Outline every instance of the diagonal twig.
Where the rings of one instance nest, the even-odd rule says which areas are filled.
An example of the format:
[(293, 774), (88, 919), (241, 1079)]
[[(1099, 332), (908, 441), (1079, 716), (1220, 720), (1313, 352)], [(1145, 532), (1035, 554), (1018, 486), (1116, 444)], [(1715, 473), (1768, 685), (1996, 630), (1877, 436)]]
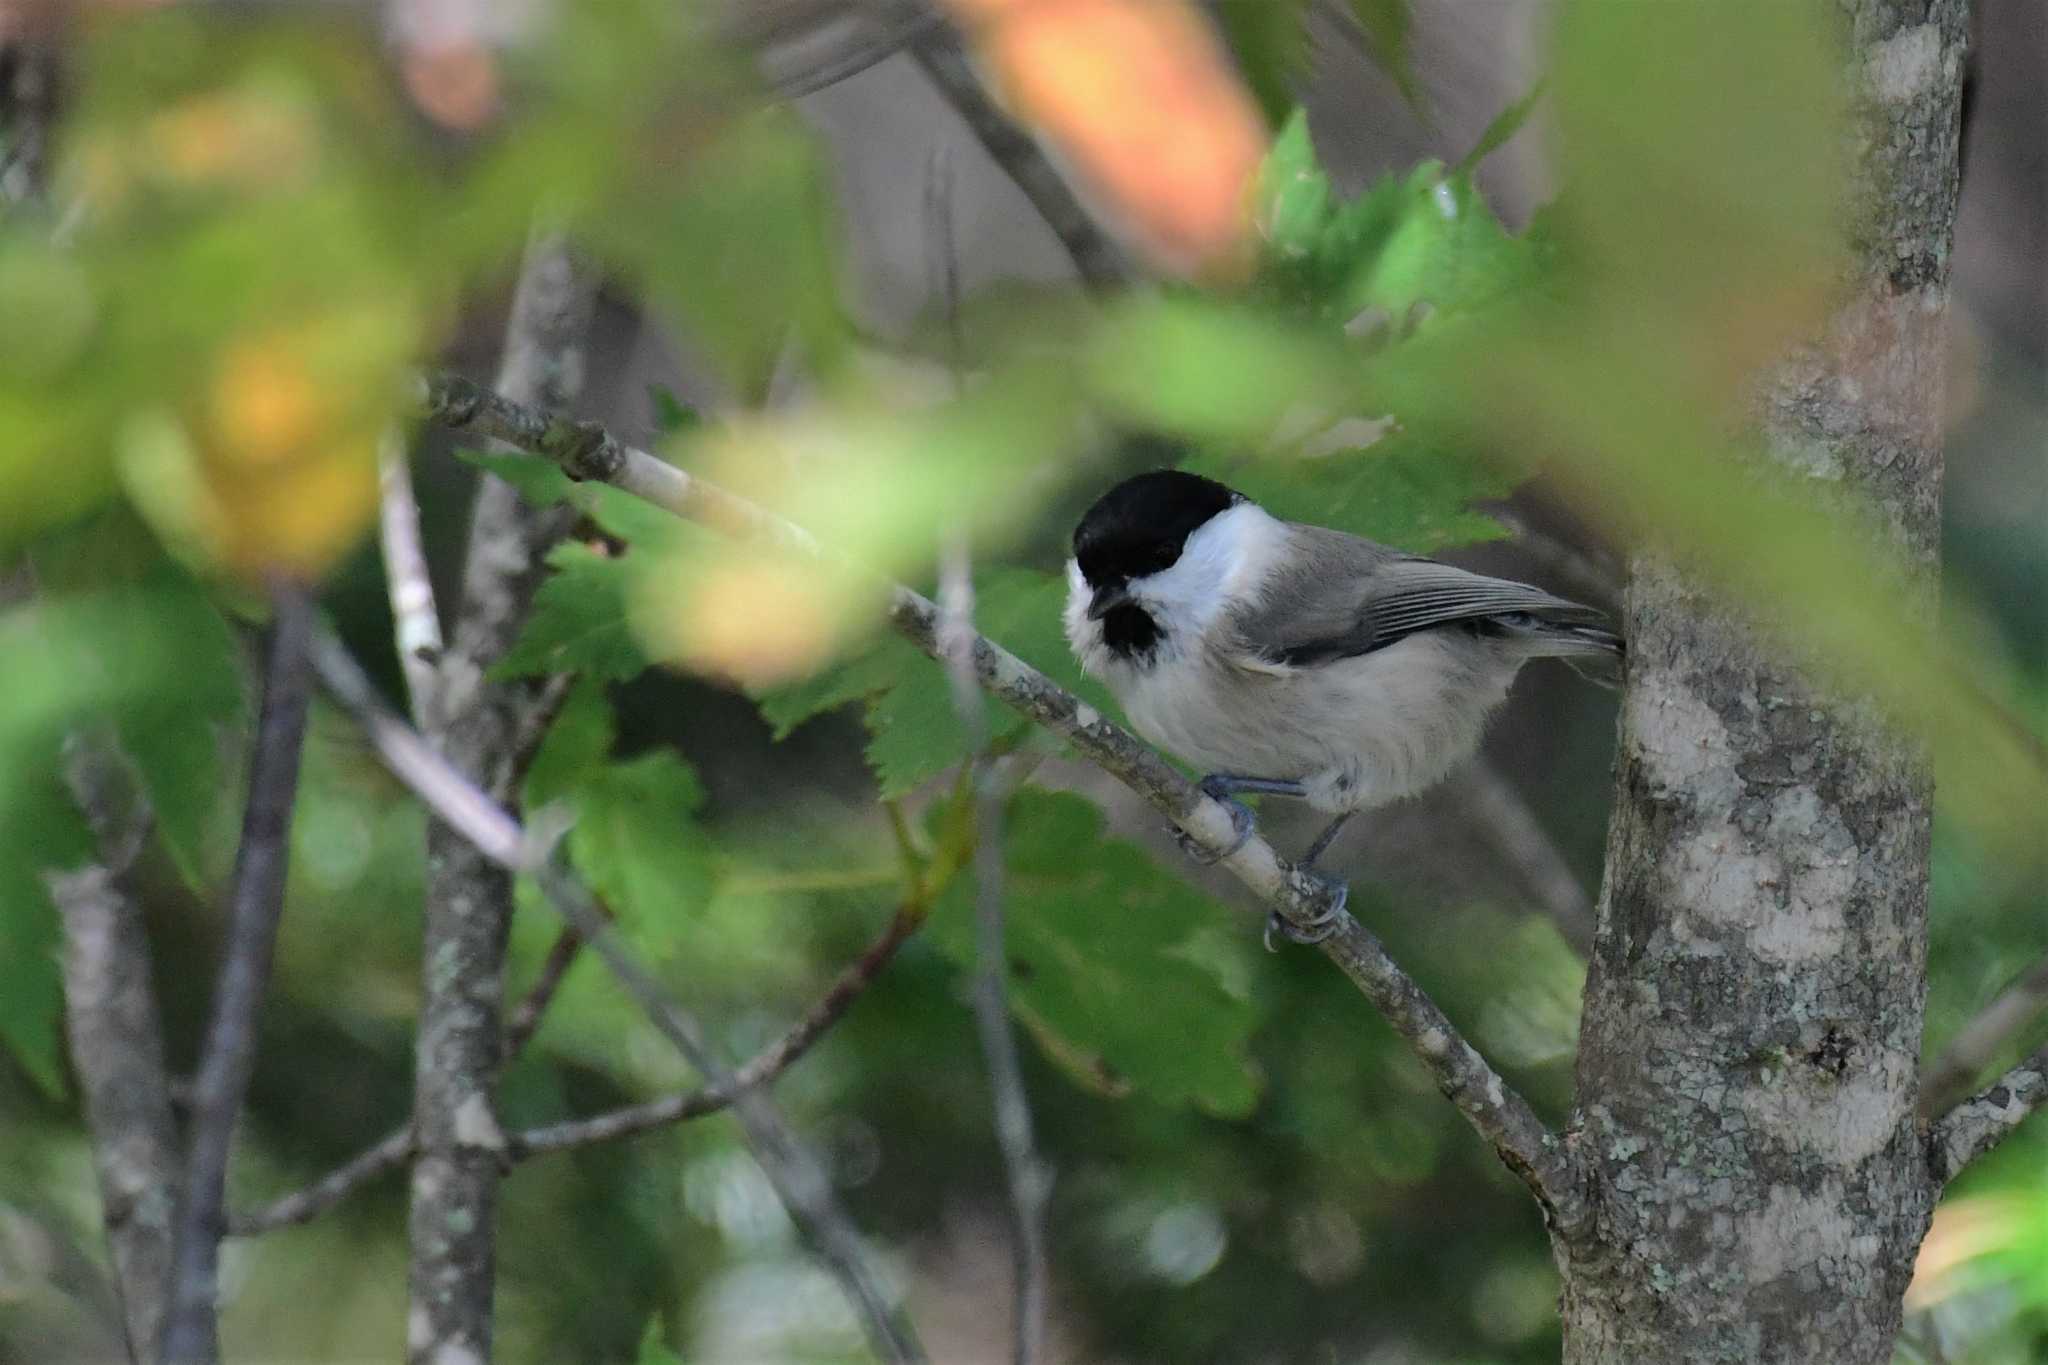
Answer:
[[(1335, 915), (1336, 929), (1318, 945), (1401, 1034), (1445, 1094), (1545, 1208), (1562, 1232), (1581, 1227), (1590, 1207), (1560, 1140), (1469, 1043), (1421, 988), (1392, 960), (1376, 936), (1332, 903), (1331, 888), (1287, 862), (1257, 833), (1241, 843), (1229, 812), (1147, 746), (1004, 648), (977, 634), (971, 642), (975, 678), (985, 691), (1053, 733), (1145, 800), (1208, 851), (1268, 908), (1300, 927), (1316, 929)], [(736, 536), (766, 540), (845, 565), (799, 527), (642, 451), (624, 445), (598, 425), (565, 420), (519, 405), (457, 376), (435, 375), (425, 383), (421, 404), (428, 418), (450, 429), (482, 432), (553, 461), (574, 479), (604, 481), (675, 513)], [(906, 587), (889, 587), (890, 625), (928, 656), (942, 661), (936, 605)]]
[(168, 1365), (218, 1359), (216, 1304), (219, 1243), (225, 1231), (225, 1179), (232, 1138), (254, 1064), (257, 1024), (273, 957), (287, 873), (290, 829), (311, 692), (306, 655), (312, 608), (301, 590), (282, 586), (271, 593), (274, 607), (244, 820), (233, 880), (224, 957), (194, 1087), (189, 1142), (175, 1227), (169, 1300), (159, 1356)]
[(817, 1158), (803, 1145), (772, 1100), (763, 1091), (740, 1088), (712, 1054), (703, 1028), (622, 946), (584, 884), (554, 861), (517, 821), (379, 701), (366, 675), (335, 638), (323, 632), (313, 642), (314, 666), (326, 690), (358, 719), (385, 765), (421, 798), (433, 815), (508, 874), (530, 873), (551, 905), (601, 961), (654, 1026), (710, 1085), (733, 1092), (732, 1106), (750, 1150), (797, 1225), (851, 1298), (877, 1354), (890, 1363), (925, 1359), (914, 1332), (883, 1283), (860, 1236), (841, 1207)]
[(1987, 1087), (1954, 1106), (1929, 1126), (1927, 1147), (1931, 1169), (1937, 1184), (1946, 1184), (1972, 1162), (1990, 1152), (2048, 1100), (2048, 1048), (2040, 1049), (2016, 1065)]
[[(905, 904), (853, 963), (849, 964), (784, 1034), (731, 1073), (736, 1089), (767, 1085), (802, 1057), (846, 1012), (923, 922), (927, 912), (926, 897)], [(534, 1127), (508, 1135), (506, 1158), (515, 1164), (537, 1156), (623, 1138), (723, 1110), (731, 1104), (731, 1093), (709, 1085), (587, 1118)], [(230, 1231), (235, 1236), (252, 1236), (313, 1220), (371, 1181), (405, 1164), (414, 1150), (409, 1124), (301, 1189), (231, 1218)]]
[(991, 157), (1026, 197), (1067, 251), (1082, 281), (1095, 293), (1106, 292), (1128, 283), (1131, 274), (1121, 253), (1067, 185), (1033, 137), (1005, 114), (988, 94), (958, 39), (947, 29), (938, 27), (922, 32), (908, 47), (918, 64)]

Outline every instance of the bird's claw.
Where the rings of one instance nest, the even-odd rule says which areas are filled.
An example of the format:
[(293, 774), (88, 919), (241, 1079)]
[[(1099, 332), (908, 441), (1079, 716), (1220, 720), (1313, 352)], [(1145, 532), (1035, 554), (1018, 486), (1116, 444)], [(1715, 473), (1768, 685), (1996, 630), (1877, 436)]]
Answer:
[(1329, 904), (1305, 925), (1289, 920), (1276, 911), (1269, 912), (1263, 936), (1264, 945), (1268, 952), (1277, 952), (1276, 936), (1295, 944), (1310, 946), (1323, 942), (1336, 931), (1344, 917), (1348, 898), (1348, 884), (1310, 869), (1301, 869), (1329, 889), (1331, 896)]
[(1234, 837), (1229, 847), (1220, 853), (1214, 853), (1183, 830), (1173, 828), (1174, 835), (1183, 852), (1194, 861), (1205, 866), (1213, 865), (1235, 854), (1249, 841), (1255, 829), (1255, 819), (1250, 809), (1241, 802), (1226, 794), (1209, 791), (1206, 782), (1202, 785), (1205, 793), (1225, 806), (1232, 818)]

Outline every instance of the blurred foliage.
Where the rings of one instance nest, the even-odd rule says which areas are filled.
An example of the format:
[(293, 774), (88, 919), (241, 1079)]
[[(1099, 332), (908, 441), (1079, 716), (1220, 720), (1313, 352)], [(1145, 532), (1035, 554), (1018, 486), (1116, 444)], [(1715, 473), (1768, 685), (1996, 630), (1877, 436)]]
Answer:
[[(828, 168), (798, 117), (764, 102), (733, 53), (668, 0), (535, 6), (499, 47), (500, 117), (460, 136), (412, 107), (372, 34), (347, 17), (174, 7), (84, 21), (49, 209), (0, 221), (0, 317), (37, 320), (0, 333), (0, 658), (0, 1362), (109, 1353), (88, 1270), (100, 1258), (97, 1203), (60, 1041), (56, 921), (41, 876), (92, 856), (59, 765), (68, 736), (113, 736), (158, 819), (135, 879), (149, 918), (175, 1067), (189, 1067), (217, 945), (249, 711), (247, 580), (276, 571), (318, 578), (337, 620), (396, 683), (380, 579), (365, 546), (377, 444), (400, 417), (403, 371), (433, 361), (516, 260), (535, 220), (564, 227), (741, 402), (762, 394), (779, 357), (800, 356), (814, 384), (804, 404), (709, 422), (662, 398), (660, 451), (798, 520), (860, 565), (927, 586), (941, 535), (964, 529), (975, 551), (977, 626), (1101, 709), (1061, 638), (1063, 534), (1080, 504), (1139, 461), (1180, 460), (1293, 515), (1431, 553), (1501, 534), (1481, 510), (1538, 472), (1625, 545), (1682, 556), (1799, 626), (1799, 647), (1928, 737), (1942, 766), (1929, 1035), (1936, 1046), (2036, 956), (2044, 654), (2011, 607), (2041, 566), (2039, 542), (1973, 540), (1942, 631), (1903, 598), (1848, 495), (1766, 474), (1736, 430), (1749, 375), (1821, 318), (1843, 274), (1836, 59), (1809, 6), (1562, 4), (1547, 85), (1564, 193), (1523, 232), (1506, 230), (1473, 185), (1474, 167), (1529, 117), (1536, 95), (1507, 108), (1469, 155), (1338, 190), (1293, 99), (1308, 62), (1308, 0), (1229, 0), (1222, 27), (1275, 134), (1251, 190), (1257, 253), (1234, 288), (1173, 285), (1103, 303), (993, 289), (916, 333), (938, 358), (915, 383), (855, 345)], [(987, 1319), (1001, 1172), (964, 994), (972, 952), (957, 776), (969, 745), (943, 672), (878, 625), (873, 582), (745, 554), (634, 499), (516, 455), (470, 453), (471, 464), (579, 515), (499, 676), (579, 675), (525, 779), (523, 805), (572, 817), (567, 854), (734, 1058), (772, 1041), (916, 889), (878, 801), (903, 803), (911, 863), (947, 871), (931, 923), (779, 1088), (925, 1315)], [(1058, 1328), (1078, 1359), (1554, 1360), (1554, 1280), (1534, 1210), (1351, 987), (1310, 954), (1264, 955), (1241, 920), (1112, 828), (1072, 769), (1053, 761), (1007, 808), (1012, 994), (1054, 1190)], [(505, 1360), (860, 1359), (860, 1336), (723, 1119), (520, 1166), (507, 1187), (500, 1309)], [(339, 716), (320, 712), (309, 744), (284, 939), (236, 1181), (248, 1201), (300, 1185), (402, 1122), (409, 1092), (425, 820)], [(1362, 876), (1351, 903), (1544, 1113), (1565, 1113), (1582, 967), (1548, 924), (1474, 897), (1424, 912)], [(312, 1227), (229, 1248), (230, 1353), (334, 1359), (384, 1354), (403, 1327), (402, 1181), (389, 1180)], [(1937, 1225), (1953, 1268), (1916, 1304), (1903, 1358), (1996, 1361), (2038, 1357), (2048, 1333), (2038, 1129), (1974, 1173)], [(507, 1124), (543, 1123), (690, 1084), (692, 1078), (599, 970), (579, 961), (503, 1090)], [(1417, 98), (1408, 5), (1362, 0), (1347, 6), (1390, 76)], [(514, 989), (537, 972), (559, 929), (527, 886), (511, 933)], [(1583, 696), (1570, 768), (1599, 770), (1608, 713)], [(994, 742), (1057, 757), (1053, 741), (990, 705)], [(1557, 827), (1597, 831), (1604, 790), (1564, 794)], [(429, 509), (429, 546), (458, 545), (460, 521)]]

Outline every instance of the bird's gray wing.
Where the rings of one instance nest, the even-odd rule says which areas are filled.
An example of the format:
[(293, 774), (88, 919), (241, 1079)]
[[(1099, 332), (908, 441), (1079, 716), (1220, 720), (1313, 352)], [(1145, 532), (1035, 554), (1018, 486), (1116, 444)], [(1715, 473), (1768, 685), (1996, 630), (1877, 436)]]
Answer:
[(1406, 556), (1341, 532), (1296, 526), (1294, 553), (1288, 566), (1269, 581), (1255, 611), (1244, 612), (1237, 624), (1239, 636), (1252, 653), (1270, 663), (1301, 666), (1369, 653), (1417, 632), (1462, 623), (1521, 631), (1600, 626), (1605, 614), (1525, 584), (1481, 575), (1431, 560)]

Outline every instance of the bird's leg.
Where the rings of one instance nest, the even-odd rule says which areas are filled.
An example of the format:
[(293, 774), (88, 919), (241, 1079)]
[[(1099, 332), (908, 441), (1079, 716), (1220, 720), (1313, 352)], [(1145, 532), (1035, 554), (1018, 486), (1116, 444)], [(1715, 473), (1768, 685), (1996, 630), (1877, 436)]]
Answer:
[(1277, 951), (1275, 936), (1297, 944), (1312, 945), (1321, 942), (1333, 933), (1344, 911), (1348, 896), (1348, 884), (1314, 868), (1315, 863), (1333, 842), (1355, 811), (1347, 811), (1338, 815), (1318, 836), (1296, 866), (1332, 889), (1334, 902), (1308, 926), (1298, 926), (1275, 912), (1269, 912), (1263, 940), (1268, 951)]
[(1174, 831), (1182, 850), (1195, 861), (1204, 865), (1211, 865), (1237, 852), (1249, 839), (1255, 828), (1253, 812), (1235, 797), (1240, 793), (1284, 796), (1298, 798), (1306, 796), (1306, 786), (1298, 780), (1266, 778), (1213, 772), (1202, 778), (1198, 785), (1204, 794), (1224, 804), (1230, 811), (1235, 831), (1233, 844), (1221, 854), (1211, 853), (1181, 830)]

